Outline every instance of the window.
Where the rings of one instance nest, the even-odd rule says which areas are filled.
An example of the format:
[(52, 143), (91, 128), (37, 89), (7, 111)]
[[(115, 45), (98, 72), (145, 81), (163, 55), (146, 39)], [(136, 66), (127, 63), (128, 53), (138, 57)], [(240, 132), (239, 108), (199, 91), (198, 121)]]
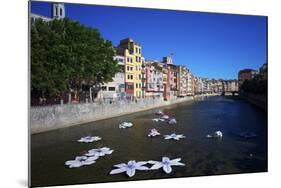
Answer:
[(138, 53), (138, 49), (137, 46), (135, 50), (136, 52), (137, 53)]
[(130, 58), (131, 64), (133, 62), (133, 58)]
[(62, 8), (60, 8), (60, 16), (62, 16)]
[(130, 79), (130, 75), (127, 75), (127, 79)]
[(127, 58), (127, 62), (130, 62), (130, 58), (128, 56)]
[(136, 88), (138, 88), (138, 84), (136, 82)]
[(136, 55), (136, 62), (138, 62), (138, 57)]
[(133, 79), (133, 75), (130, 75), (131, 79)]
[(141, 83), (139, 83), (139, 88), (141, 88)]
[(118, 62), (124, 62), (122, 58), (118, 58)]
[(115, 91), (115, 87), (109, 87), (108, 90), (111, 91)]
[(130, 71), (133, 71), (133, 67), (130, 67)]
[(129, 71), (129, 68), (131, 67), (127, 66), (127, 71)]
[(134, 89), (133, 84), (128, 84), (127, 87), (127, 89)]
[(102, 91), (106, 91), (107, 89), (107, 87), (105, 86), (103, 86), (101, 87)]

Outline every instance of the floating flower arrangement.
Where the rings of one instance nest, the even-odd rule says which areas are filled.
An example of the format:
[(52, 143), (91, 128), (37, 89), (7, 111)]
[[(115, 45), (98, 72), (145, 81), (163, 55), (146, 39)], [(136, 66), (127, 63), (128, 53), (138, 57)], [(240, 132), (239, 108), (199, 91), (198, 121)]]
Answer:
[(180, 162), (181, 160), (181, 158), (178, 158), (171, 160), (167, 157), (162, 157), (162, 161), (154, 161), (152, 160), (148, 161), (148, 163), (154, 165), (149, 169), (152, 170), (156, 170), (162, 168), (165, 173), (170, 174), (172, 171), (172, 166), (185, 166), (185, 164)]
[(129, 122), (121, 122), (123, 123), (119, 124), (119, 128), (124, 128), (122, 129), (127, 128), (128, 128), (133, 126), (133, 123)]
[(153, 128), (152, 130), (151, 128), (149, 135), (148, 133), (148, 137), (154, 137), (160, 135), (161, 135), (158, 131), (158, 130)]
[(87, 137), (83, 137), (76, 141), (79, 141), (77, 142), (87, 143), (91, 143), (92, 142), (101, 140), (101, 137), (95, 136), (85, 136)]
[(125, 163), (118, 164), (113, 166), (118, 168), (117, 169), (113, 169), (110, 173), (111, 175), (113, 174), (117, 174), (121, 173), (126, 172), (126, 173), (129, 177), (133, 177), (134, 176), (136, 171), (139, 170), (143, 171), (144, 170), (149, 170), (149, 168), (143, 165), (147, 164), (147, 162), (145, 161), (136, 162), (135, 160), (130, 160), (127, 164)]
[(164, 135), (164, 139), (169, 140), (170, 139), (179, 140), (183, 138), (187, 138), (183, 135), (181, 134), (177, 134), (173, 133), (169, 135)]

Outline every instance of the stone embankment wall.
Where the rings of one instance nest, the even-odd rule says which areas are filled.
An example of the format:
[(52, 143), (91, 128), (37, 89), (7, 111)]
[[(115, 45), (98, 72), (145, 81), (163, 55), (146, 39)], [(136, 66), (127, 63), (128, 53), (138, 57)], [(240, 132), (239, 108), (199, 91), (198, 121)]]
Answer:
[(242, 93), (244, 94), (240, 94), (239, 97), (258, 107), (266, 111), (267, 111), (268, 106), (267, 97), (268, 96), (263, 95), (259, 95), (247, 93)]
[(192, 100), (195, 98), (191, 96), (189, 97), (180, 98), (164, 102), (162, 98), (156, 98), (140, 99), (136, 101), (125, 101), (123, 100), (112, 103), (102, 103), (104, 104), (96, 103), (73, 104), (55, 105), (49, 106), (31, 107), (30, 110), (29, 122), (30, 124), (30, 132), (31, 134), (62, 128), (80, 124), (94, 121), (123, 115), (133, 113), (150, 109), (160, 107)]

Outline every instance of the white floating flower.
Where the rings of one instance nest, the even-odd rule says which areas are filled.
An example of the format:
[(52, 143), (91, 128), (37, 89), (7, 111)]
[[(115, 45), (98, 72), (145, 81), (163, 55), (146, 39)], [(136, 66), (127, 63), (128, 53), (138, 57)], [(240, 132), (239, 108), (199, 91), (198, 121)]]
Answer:
[(119, 128), (128, 128), (133, 126), (133, 123), (129, 122), (121, 122), (123, 123), (119, 124)]
[(169, 116), (168, 115), (164, 115), (160, 118), (167, 120), (169, 119)]
[(149, 135), (148, 133), (148, 137), (153, 137), (156, 136), (161, 134), (159, 133), (158, 130), (155, 129), (151, 129)]
[(126, 172), (126, 174), (130, 177), (134, 176), (135, 175), (135, 171), (138, 170), (149, 170), (149, 168), (145, 166), (142, 166), (148, 163), (144, 161), (136, 162), (135, 160), (131, 160), (126, 164), (127, 163), (123, 163), (119, 164), (113, 166), (118, 168), (113, 170), (109, 173), (112, 174), (116, 174)]
[(98, 156), (98, 157), (106, 155), (113, 154), (111, 153), (115, 150), (111, 150), (110, 148), (106, 147), (101, 147), (103, 148), (92, 149), (88, 151), (89, 152), (84, 155), (89, 156)]
[(164, 115), (164, 113), (160, 110), (159, 110), (154, 114), (159, 115)]
[(170, 166), (185, 166), (185, 164), (178, 162), (181, 161), (181, 158), (178, 158), (171, 160), (167, 157), (162, 157), (162, 161), (149, 161), (147, 162), (154, 165), (149, 169), (152, 170), (156, 170), (162, 168), (163, 168), (164, 171), (168, 174), (172, 172), (172, 167)]
[(222, 138), (223, 137), (223, 133), (221, 131), (217, 131), (211, 135), (209, 134), (205, 137), (209, 138)]
[(176, 124), (177, 122), (175, 118), (171, 118), (168, 123), (171, 124)]
[(153, 119), (152, 120), (152, 121), (159, 122), (159, 121), (164, 122), (165, 120), (166, 119), (159, 118), (155, 118)]
[(69, 167), (70, 168), (76, 168), (80, 167), (84, 165), (90, 165), (96, 162), (95, 160), (96, 160), (100, 157), (96, 156), (91, 157), (83, 156), (78, 156), (74, 159), (76, 160), (70, 160), (65, 162), (65, 165)]
[(101, 137), (95, 136), (85, 136), (87, 137), (83, 137), (78, 140), (78, 142), (81, 142), (88, 143), (96, 141), (101, 140)]
[(220, 131), (216, 131), (215, 133), (215, 137), (217, 137), (222, 138), (223, 136), (222, 132)]
[(184, 135), (180, 134), (176, 135), (178, 134), (173, 133), (169, 135), (164, 135), (164, 136), (166, 140), (171, 139), (178, 140), (182, 138), (186, 138)]

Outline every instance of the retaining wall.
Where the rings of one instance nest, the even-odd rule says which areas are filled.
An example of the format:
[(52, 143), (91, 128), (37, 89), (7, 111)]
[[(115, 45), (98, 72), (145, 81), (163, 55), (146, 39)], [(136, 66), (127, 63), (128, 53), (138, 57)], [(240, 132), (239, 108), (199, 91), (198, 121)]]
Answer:
[(105, 103), (101, 104), (97, 103), (71, 104), (58, 105), (34, 107), (30, 107), (30, 115), (29, 119), (30, 125), (30, 130), (31, 134), (62, 128), (83, 123), (119, 116), (136, 112), (169, 105), (182, 102), (187, 101), (193, 100), (193, 97), (187, 97), (183, 98), (180, 98), (164, 102), (162, 98), (153, 99), (153, 98), (140, 99), (136, 101), (116, 101), (113, 103)]

